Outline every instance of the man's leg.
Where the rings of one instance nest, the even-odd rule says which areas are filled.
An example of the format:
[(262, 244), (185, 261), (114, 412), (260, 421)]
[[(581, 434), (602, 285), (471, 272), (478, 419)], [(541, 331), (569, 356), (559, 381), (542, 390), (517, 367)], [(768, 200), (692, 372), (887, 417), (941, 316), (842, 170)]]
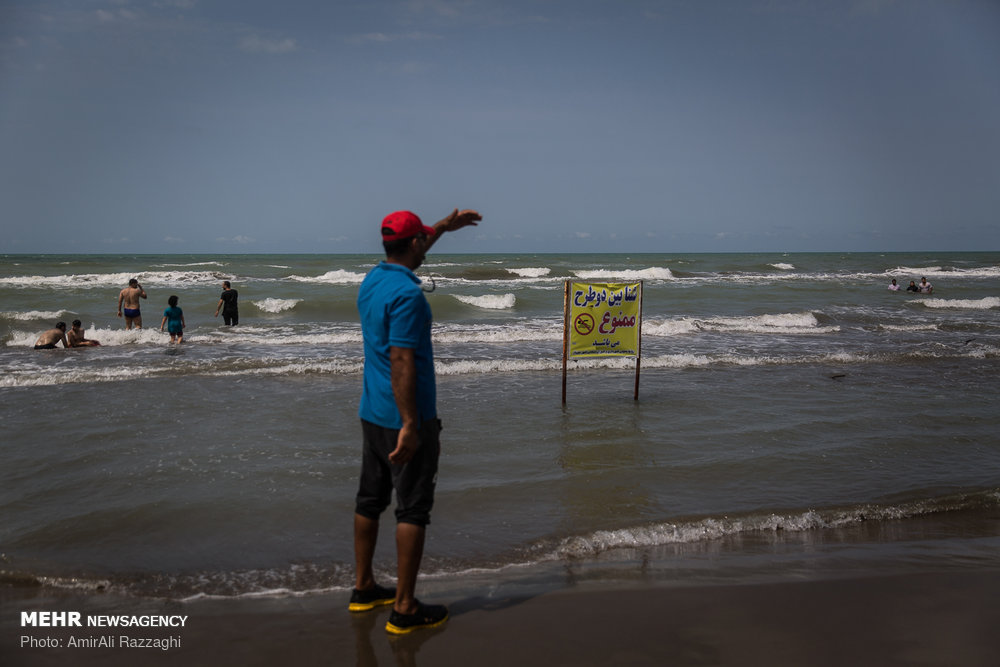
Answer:
[(416, 612), (415, 585), (421, 562), (425, 538), (425, 526), (402, 522), (397, 524), (396, 534), (397, 552), (397, 594), (394, 607), (397, 612), (404, 614), (412, 614)]
[(373, 570), (373, 560), (378, 536), (379, 522), (355, 513), (354, 518), (354, 545), (356, 564), (356, 579), (355, 588), (360, 591), (367, 590), (375, 585)]

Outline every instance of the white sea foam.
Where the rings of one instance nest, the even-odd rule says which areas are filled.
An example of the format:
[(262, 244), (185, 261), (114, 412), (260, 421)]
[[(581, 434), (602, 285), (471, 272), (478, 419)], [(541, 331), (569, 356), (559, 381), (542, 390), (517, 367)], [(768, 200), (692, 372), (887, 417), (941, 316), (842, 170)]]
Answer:
[(366, 274), (339, 269), (333, 270), (319, 276), (306, 276), (292, 275), (287, 277), (287, 280), (308, 283), (337, 284), (360, 284), (363, 280)]
[(436, 373), (441, 376), (475, 374), (482, 374), (512, 372), (539, 371), (553, 371), (561, 368), (561, 359), (494, 359), (486, 360), (436, 361), (435, 366)]
[(915, 280), (919, 281), (919, 277), (936, 278), (960, 281), (965, 278), (995, 278), (1000, 276), (1000, 266), (992, 266), (967, 268), (948, 268), (939, 266), (917, 267), (908, 267), (903, 266), (888, 270), (884, 273), (889, 276), (916, 276)]
[(790, 271), (795, 270), (795, 266), (789, 263), (784, 263), (781, 262), (777, 263), (773, 263), (768, 265), (774, 268), (785, 271)]
[(363, 371), (363, 362), (359, 360), (339, 359), (319, 360), (296, 361), (270, 366), (251, 368), (226, 370), (213, 372), (212, 375), (232, 376), (247, 375), (264, 375), (268, 376), (281, 375), (336, 374), (357, 374)]
[(57, 386), (57, 385), (116, 382), (177, 375), (180, 371), (189, 376), (233, 377), (244, 376), (289, 376), (319, 374), (330, 374), (341, 375), (362, 373), (363, 361), (356, 359), (325, 359), (292, 361), (276, 360), (263, 360), (240, 366), (220, 365), (216, 363), (185, 360), (183, 356), (171, 358), (181, 360), (185, 367), (178, 369), (177, 364), (159, 365), (129, 363), (101, 368), (78, 367), (55, 373), (49, 368), (26, 367), (12, 370), (0, 377), (0, 387)]
[(56, 320), (66, 317), (72, 311), (61, 310), (59, 311), (13, 311), (0, 312), (0, 317), (13, 320), (25, 321), (42, 320)]
[[(115, 346), (120, 345), (153, 343), (161, 344), (169, 340), (168, 334), (159, 331), (158, 326), (139, 329), (126, 330), (122, 328), (109, 328), (99, 329), (92, 324), (88, 327), (84, 326), (84, 334), (86, 338), (99, 341), (103, 345)], [(7, 343), (8, 347), (33, 347), (41, 331), (12, 331)]]
[(217, 330), (200, 332), (197, 340), (209, 343), (240, 344), (249, 344), (256, 347), (263, 346), (286, 346), (291, 345), (332, 346), (361, 343), (363, 339), (359, 328), (355, 331), (341, 331), (310, 333), (301, 333), (294, 331), (277, 331), (260, 328), (256, 330), (241, 325), (236, 331), (230, 330), (221, 331)]
[(638, 549), (676, 544), (689, 544), (723, 539), (752, 533), (779, 535), (785, 535), (830, 529), (840, 529), (868, 522), (890, 521), (979, 507), (985, 503), (996, 505), (998, 495), (995, 490), (976, 494), (959, 494), (885, 505), (866, 503), (843, 508), (811, 509), (789, 514), (763, 513), (732, 517), (716, 516), (678, 522), (666, 522), (609, 530), (599, 530), (588, 534), (566, 538), (558, 544), (549, 558), (588, 558), (613, 549)]
[(996, 308), (1000, 308), (1000, 297), (986, 297), (977, 300), (959, 299), (950, 299), (934, 298), (924, 299), (920, 302), (928, 308), (945, 309), (963, 309), (986, 310)]
[[(184, 376), (228, 377), (329, 375), (350, 375), (362, 373), (363, 360), (359, 357), (295, 359), (238, 357), (212, 361), (199, 357), (182, 355), (157, 358), (157, 363), (135, 363), (131, 356), (112, 366), (97, 367), (72, 365), (55, 374), (50, 366), (35, 363), (38, 357), (26, 357), (20, 366), (10, 368), (0, 378), (0, 387), (50, 386), (72, 384), (118, 382), (146, 378)], [(847, 352), (796, 357), (787, 355), (698, 354), (688, 353), (642, 357), (642, 368), (679, 370), (717, 366), (751, 367), (807, 364), (819, 366), (891, 362), (895, 360), (955, 357), (996, 358), (1000, 353), (996, 346), (979, 345), (959, 348), (923, 349), (877, 355)], [(561, 368), (561, 358), (551, 357), (530, 359), (485, 359), (437, 360), (436, 373), (440, 376), (483, 375), (531, 372), (558, 373)], [(569, 372), (591, 371), (596, 369), (631, 370), (635, 368), (634, 358), (602, 358), (569, 361)]]
[(654, 336), (669, 336), (693, 333), (704, 331), (734, 333), (789, 334), (819, 334), (836, 332), (840, 330), (838, 326), (822, 327), (812, 312), (739, 317), (699, 318), (684, 318), (659, 322), (653, 321), (643, 325), (643, 333)]
[(529, 278), (537, 278), (547, 276), (551, 273), (551, 268), (539, 267), (537, 268), (508, 268), (507, 271), (520, 277)]
[(669, 268), (661, 267), (651, 267), (641, 270), (585, 270), (573, 271), (574, 276), (582, 280), (601, 280), (606, 281), (629, 280), (673, 280), (674, 276)]
[(144, 286), (180, 286), (196, 284), (214, 283), (222, 279), (229, 279), (233, 277), (219, 272), (203, 271), (158, 271), (154, 272), (94, 274), (75, 274), (48, 276), (24, 276), (0, 277), (0, 286), (11, 287), (50, 289), (67, 288), (98, 288), (105, 289), (126, 287), (131, 278), (135, 278)]
[(50, 369), (13, 369), (0, 377), (0, 387), (15, 387), (71, 385), (89, 383), (117, 382), (152, 377), (166, 373), (166, 369), (144, 366), (134, 366), (97, 369), (75, 369), (59, 372), (54, 372)]
[(660, 321), (652, 320), (643, 321), (642, 330), (643, 335), (659, 337), (665, 337), (696, 333), (701, 330), (697, 325), (695, 320), (690, 318), (681, 318), (677, 319)]
[(267, 298), (259, 301), (251, 301), (251, 303), (263, 312), (272, 313), (279, 313), (293, 308), (303, 299), (289, 299)]
[(886, 331), (905, 332), (928, 331), (935, 331), (939, 329), (939, 325), (931, 323), (932, 324), (915, 324), (897, 325), (879, 324), (879, 328)]
[(563, 336), (561, 325), (543, 326), (511, 326), (507, 325), (501, 326), (479, 325), (474, 327), (449, 325), (436, 328), (433, 334), (433, 342), (438, 343), (502, 343), (533, 341), (560, 341)]
[(478, 296), (452, 295), (454, 298), (463, 303), (481, 308), (496, 310), (509, 309), (514, 307), (516, 299), (514, 294), (504, 294), (500, 295), (494, 294)]

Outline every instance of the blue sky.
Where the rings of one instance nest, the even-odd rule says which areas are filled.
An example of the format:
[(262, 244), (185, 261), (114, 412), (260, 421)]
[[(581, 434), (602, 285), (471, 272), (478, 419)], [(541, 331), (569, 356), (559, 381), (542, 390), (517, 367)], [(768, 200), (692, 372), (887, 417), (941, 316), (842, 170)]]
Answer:
[(443, 239), (438, 252), (686, 252), (1000, 250), (1000, 3), (993, 0), (536, 0), (356, 0), (0, 0), (0, 252), (379, 252), (378, 221), (391, 210), (410, 208), (431, 224), (454, 207), (477, 208), (486, 219), (479, 227)]

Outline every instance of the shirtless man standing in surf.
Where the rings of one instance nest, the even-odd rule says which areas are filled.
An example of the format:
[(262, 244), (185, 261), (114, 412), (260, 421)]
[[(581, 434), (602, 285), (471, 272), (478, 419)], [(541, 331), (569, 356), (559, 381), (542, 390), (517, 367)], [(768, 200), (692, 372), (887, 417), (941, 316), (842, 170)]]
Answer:
[(129, 286), (121, 291), (119, 295), (117, 316), (125, 318), (126, 329), (131, 329), (134, 323), (136, 328), (142, 328), (142, 323), (139, 305), (139, 298), (146, 299), (147, 295), (135, 278), (134, 278), (129, 280)]

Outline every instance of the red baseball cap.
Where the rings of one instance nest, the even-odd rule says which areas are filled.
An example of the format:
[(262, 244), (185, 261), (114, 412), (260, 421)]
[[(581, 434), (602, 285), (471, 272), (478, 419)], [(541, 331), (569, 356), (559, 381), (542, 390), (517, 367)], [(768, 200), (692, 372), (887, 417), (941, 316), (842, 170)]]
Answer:
[(396, 211), (385, 217), (381, 224), (382, 238), (386, 241), (409, 238), (423, 233), (430, 237), (435, 235), (436, 231), (434, 228), (425, 226), (417, 215), (409, 211)]

